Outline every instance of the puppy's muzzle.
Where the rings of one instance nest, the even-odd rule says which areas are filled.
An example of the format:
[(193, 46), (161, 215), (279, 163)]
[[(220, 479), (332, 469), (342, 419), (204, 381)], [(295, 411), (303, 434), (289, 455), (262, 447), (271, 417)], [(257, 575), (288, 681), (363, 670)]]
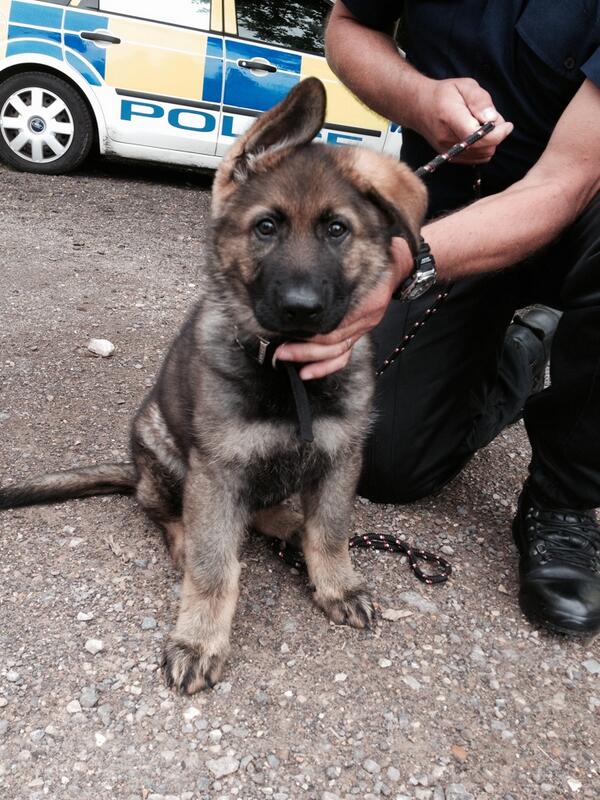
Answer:
[(294, 336), (301, 338), (329, 332), (335, 328), (343, 318), (350, 301), (351, 288), (337, 265), (331, 267), (324, 263), (318, 263), (305, 269), (292, 271), (288, 270), (279, 262), (263, 266), (256, 280), (249, 288), (252, 304), (257, 321), (268, 331), (273, 331), (285, 336)]
[(279, 304), (279, 313), (283, 323), (297, 329), (311, 328), (319, 325), (323, 315), (326, 299), (312, 286), (304, 284), (284, 287), (280, 293)]
[(344, 292), (336, 293), (328, 279), (300, 280), (276, 281), (267, 293), (266, 302), (260, 304), (262, 309), (257, 309), (257, 317), (265, 322), (269, 321), (269, 327), (285, 335), (295, 335), (300, 338), (330, 331), (336, 327), (342, 319), (348, 304), (348, 297)]

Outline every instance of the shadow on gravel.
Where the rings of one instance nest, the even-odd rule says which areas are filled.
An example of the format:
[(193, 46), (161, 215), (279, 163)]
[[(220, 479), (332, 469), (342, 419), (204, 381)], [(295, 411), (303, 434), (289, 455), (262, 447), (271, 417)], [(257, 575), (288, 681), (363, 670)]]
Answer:
[(204, 190), (211, 190), (214, 172), (207, 170), (195, 169), (163, 164), (126, 160), (96, 156), (91, 156), (84, 164), (81, 169), (72, 174), (75, 176), (90, 179), (125, 181), (131, 181), (169, 186), (179, 186), (184, 185)]

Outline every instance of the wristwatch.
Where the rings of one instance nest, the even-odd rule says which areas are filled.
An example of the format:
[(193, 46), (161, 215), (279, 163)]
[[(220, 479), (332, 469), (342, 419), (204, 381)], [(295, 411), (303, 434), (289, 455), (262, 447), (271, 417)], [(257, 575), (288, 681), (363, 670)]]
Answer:
[(414, 267), (413, 271), (398, 287), (393, 295), (397, 299), (404, 301), (411, 301), (421, 296), (433, 286), (437, 280), (437, 274), (435, 260), (428, 245), (421, 236), (417, 254), (414, 258)]

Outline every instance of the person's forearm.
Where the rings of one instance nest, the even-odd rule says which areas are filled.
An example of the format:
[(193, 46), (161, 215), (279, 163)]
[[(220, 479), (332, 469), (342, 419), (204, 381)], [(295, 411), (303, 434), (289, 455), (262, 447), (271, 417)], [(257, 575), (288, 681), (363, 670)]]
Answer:
[(326, 37), (327, 60), (332, 69), (344, 84), (370, 108), (385, 117), (408, 127), (417, 127), (416, 112), (424, 83), (431, 82), (407, 62), (399, 52), (391, 36), (365, 27), (351, 18), (342, 15), (339, 10), (333, 9), (336, 15), (335, 24), (328, 26)]
[(579, 216), (600, 190), (600, 88), (586, 79), (563, 113), (542, 156), (525, 177), (502, 192), (484, 199), (445, 218), (434, 221), (425, 227), (425, 235), (429, 240), (439, 266), (440, 278), (447, 280), (477, 273), (496, 270), (517, 263), (549, 243)]
[(529, 176), (501, 193), (478, 201), (463, 209), (427, 224), (423, 230), (423, 236), (430, 245), (437, 262), (439, 278), (445, 281), (504, 268), (518, 263), (550, 242), (575, 219), (592, 198), (581, 191), (577, 192), (565, 182), (536, 180)]

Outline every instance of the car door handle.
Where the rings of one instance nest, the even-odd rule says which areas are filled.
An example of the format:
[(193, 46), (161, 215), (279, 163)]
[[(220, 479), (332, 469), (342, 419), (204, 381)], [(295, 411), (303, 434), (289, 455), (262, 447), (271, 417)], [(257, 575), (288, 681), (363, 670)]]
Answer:
[(103, 42), (113, 44), (121, 44), (121, 39), (112, 35), (95, 31), (80, 31), (80, 37), (87, 40)]
[(273, 73), (277, 71), (277, 67), (273, 65), (260, 61), (256, 61), (238, 60), (238, 66), (244, 69), (255, 70), (260, 70), (268, 72)]

